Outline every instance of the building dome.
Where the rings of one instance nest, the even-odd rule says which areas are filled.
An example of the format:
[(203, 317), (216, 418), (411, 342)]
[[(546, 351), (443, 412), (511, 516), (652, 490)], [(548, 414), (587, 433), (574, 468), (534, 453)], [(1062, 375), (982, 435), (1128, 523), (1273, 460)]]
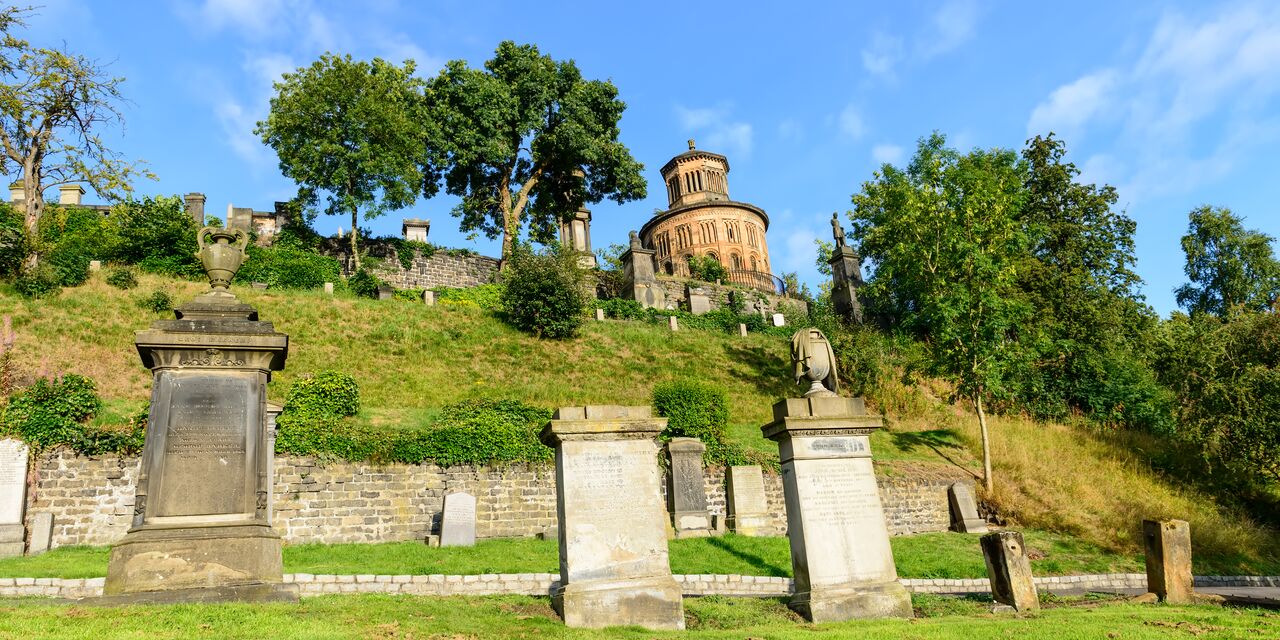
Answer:
[(669, 203), (668, 209), (657, 214), (640, 229), (640, 237), (644, 246), (654, 250), (657, 270), (662, 275), (689, 277), (688, 260), (695, 255), (713, 257), (728, 270), (732, 283), (778, 292), (777, 280), (771, 273), (766, 237), (769, 221), (766, 213), (760, 207), (730, 199), (727, 178), (729, 164), (726, 156), (697, 149), (693, 140), (689, 140), (689, 150), (672, 158), (660, 170), (666, 187)]

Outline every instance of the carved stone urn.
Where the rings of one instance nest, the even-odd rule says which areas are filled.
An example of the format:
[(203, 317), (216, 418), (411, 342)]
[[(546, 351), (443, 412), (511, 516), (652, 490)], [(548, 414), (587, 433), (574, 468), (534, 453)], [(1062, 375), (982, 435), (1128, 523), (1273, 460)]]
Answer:
[(200, 248), (196, 254), (202, 263), (213, 289), (224, 291), (228, 289), (234, 276), (246, 258), (246, 250), (249, 237), (243, 229), (225, 229), (217, 227), (203, 227), (197, 237)]

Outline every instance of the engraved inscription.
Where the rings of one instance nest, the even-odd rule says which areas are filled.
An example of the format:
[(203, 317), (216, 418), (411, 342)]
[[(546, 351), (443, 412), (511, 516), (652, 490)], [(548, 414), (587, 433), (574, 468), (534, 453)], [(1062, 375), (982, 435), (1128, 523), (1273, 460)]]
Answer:
[(253, 508), (258, 496), (246, 493), (246, 474), (250, 472), (247, 457), (249, 438), (259, 432), (252, 423), (257, 417), (257, 383), (249, 376), (205, 375), (182, 375), (163, 379), (162, 384), (170, 384), (172, 388), (164, 434), (164, 455), (159, 493), (153, 497), (154, 516), (180, 516), (241, 513)]
[(762, 471), (757, 467), (735, 467), (731, 469), (732, 476), (731, 480), (732, 490), (730, 497), (731, 509), (734, 514), (762, 514), (766, 512), (767, 506)]
[(184, 352), (179, 361), (179, 366), (227, 366), (236, 367), (245, 365), (245, 360), (236, 353), (223, 353), (220, 349), (211, 348), (201, 352)]
[(705, 495), (702, 476), (701, 455), (685, 455), (676, 457), (672, 462), (675, 497), (675, 511), (695, 511), (705, 509)]

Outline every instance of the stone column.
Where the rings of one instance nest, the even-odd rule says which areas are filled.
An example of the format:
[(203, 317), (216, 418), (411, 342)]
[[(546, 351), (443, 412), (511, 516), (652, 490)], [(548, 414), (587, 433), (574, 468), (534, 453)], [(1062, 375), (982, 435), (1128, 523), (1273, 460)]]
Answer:
[(26, 484), (29, 450), (26, 444), (16, 439), (0, 439), (0, 558), (19, 556), (23, 555), (25, 548), (25, 530), (24, 521), (26, 501)]
[(576, 211), (572, 219), (560, 221), (560, 242), (563, 247), (569, 248), (580, 254), (579, 264), (582, 268), (591, 269), (596, 268), (597, 262), (591, 246), (590, 233), (591, 212), (585, 206)]
[(175, 319), (158, 321), (136, 335), (135, 344), (144, 365), (153, 370), (152, 401), (135, 498), (134, 517), (129, 533), (111, 549), (103, 603), (239, 600), (297, 600), (297, 590), (282, 584), (281, 540), (268, 521), (269, 466), (266, 387), (272, 373), (284, 368), (289, 339), (227, 290), (249, 238), (245, 232), (206, 228), (201, 231), (201, 257), (214, 289), (175, 310)]
[(656, 437), (666, 426), (666, 419), (652, 417), (651, 407), (589, 406), (560, 408), (540, 435), (542, 442), (555, 449), (559, 549), (561, 584), (552, 595), (553, 604), (568, 626), (592, 628), (633, 624), (651, 629), (684, 629), (681, 589), (670, 573), (664, 508), (661, 502)]
[(197, 227), (203, 227), (205, 224), (205, 206), (207, 199), (205, 195), (201, 193), (194, 192), (186, 194), (184, 198), (185, 210), (188, 215), (195, 223)]
[(665, 301), (665, 291), (657, 282), (654, 261), (655, 250), (643, 248), (636, 232), (632, 231), (630, 235), (630, 246), (621, 256), (624, 274), (623, 296), (633, 298), (647, 308), (663, 308)]
[(861, 398), (814, 397), (781, 400), (773, 406), (775, 421), (761, 428), (765, 437), (778, 441), (795, 586), (790, 606), (808, 620), (819, 623), (859, 618), (912, 617), (911, 597), (898, 580), (872, 462), (869, 435), (883, 425), (881, 417), (867, 414)]
[(667, 446), (669, 461), (667, 491), (667, 506), (677, 538), (692, 537), (704, 537), (711, 534), (711, 523), (707, 508), (703, 470), (703, 457), (706, 447), (698, 438), (671, 438)]
[(1194, 598), (1194, 580), (1192, 570), (1190, 527), (1188, 522), (1181, 520), (1155, 521), (1144, 520), (1143, 527), (1148, 591), (1154, 594), (1161, 601), (1177, 604), (1191, 603)]
[(861, 306), (855, 291), (864, 284), (861, 274), (860, 259), (856, 251), (847, 245), (844, 231), (839, 223), (837, 214), (833, 214), (831, 222), (835, 241), (835, 248), (828, 262), (832, 269), (833, 285), (831, 300), (836, 313), (861, 324), (863, 318)]
[(275, 457), (274, 452), (278, 429), (277, 420), (283, 409), (281, 405), (269, 402), (266, 405), (266, 430), (268, 443), (266, 451), (268, 457), (267, 470), (267, 508), (266, 515), (268, 524), (274, 524), (274, 509)]
[(1038, 593), (1033, 581), (1033, 576), (1022, 533), (1013, 531), (1005, 531), (983, 535), (980, 540), (990, 582), (993, 598), (996, 604), (995, 610), (999, 610), (1000, 605), (1010, 607), (1019, 612), (1039, 610)]

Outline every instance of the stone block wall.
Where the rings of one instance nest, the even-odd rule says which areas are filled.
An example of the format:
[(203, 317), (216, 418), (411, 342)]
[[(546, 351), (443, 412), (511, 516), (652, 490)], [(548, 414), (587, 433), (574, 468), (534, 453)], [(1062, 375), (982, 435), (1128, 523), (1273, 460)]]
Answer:
[[(743, 293), (748, 301), (746, 313), (755, 312), (769, 314), (780, 312), (783, 305), (790, 305), (803, 313), (807, 312), (807, 303), (802, 300), (767, 293), (751, 289), (699, 282), (694, 284), (696, 289), (700, 289), (707, 295), (710, 308), (717, 309), (729, 305), (729, 293), (736, 290)], [(665, 299), (668, 307), (689, 310), (687, 281), (668, 277), (659, 277), (657, 283), (665, 293)]]
[[(281, 457), (276, 459), (274, 517), (275, 528), (288, 543), (378, 542), (416, 540), (438, 532), (444, 494), (463, 491), (477, 496), (477, 536), (481, 538), (534, 536), (556, 525), (555, 474), (551, 464), (443, 468), (433, 465), (378, 465), (342, 462), (320, 464), (311, 458)], [(28, 496), (28, 517), (41, 512), (54, 513), (53, 546), (110, 544), (123, 537), (131, 523), (138, 458), (114, 456), (89, 458), (58, 450), (39, 459), (38, 482)], [(879, 488), (892, 535), (946, 530), (950, 523), (946, 487), (955, 480), (879, 475)], [(786, 523), (780, 476), (766, 472), (764, 485), (776, 535), (785, 535)], [(725, 470), (712, 467), (704, 475), (710, 513), (725, 516)]]
[(403, 269), (400, 262), (393, 254), (372, 270), (378, 277), (397, 289), (428, 289), (438, 287), (467, 288), (490, 283), (498, 270), (499, 259), (477, 255), (453, 255), (444, 250), (439, 250), (428, 258), (418, 254), (409, 269)]

